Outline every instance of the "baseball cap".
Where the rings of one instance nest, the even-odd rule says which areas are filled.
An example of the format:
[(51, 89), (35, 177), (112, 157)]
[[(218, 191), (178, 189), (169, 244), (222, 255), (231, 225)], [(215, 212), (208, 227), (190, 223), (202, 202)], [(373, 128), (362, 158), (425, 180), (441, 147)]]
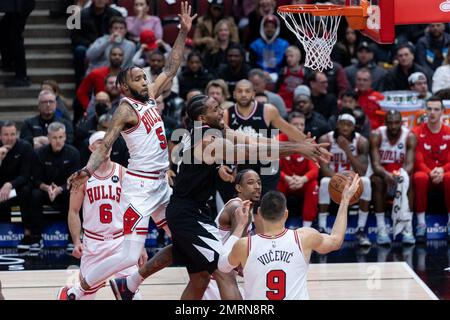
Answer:
[(106, 133), (105, 131), (97, 131), (90, 136), (89, 141), (89, 146), (90, 146), (97, 141), (103, 139)]
[(148, 48), (149, 50), (153, 50), (158, 48), (158, 44), (156, 43), (156, 39), (155, 35), (153, 31), (149, 29), (144, 29), (140, 34), (140, 42), (141, 44), (145, 44)]
[(279, 21), (277, 17), (274, 15), (268, 15), (265, 17), (264, 24), (264, 25), (268, 23), (273, 23), (277, 25), (278, 25)]
[(357, 51), (359, 51), (363, 49), (367, 50), (368, 51), (373, 52), (373, 48), (372, 47), (367, 41), (364, 41), (360, 43), (357, 48)]
[(298, 85), (294, 92), (294, 96), (304, 95), (308, 97), (311, 97), (311, 93), (310, 88), (305, 85)]
[(411, 85), (415, 84), (416, 82), (420, 80), (427, 81), (427, 79), (424, 73), (420, 72), (414, 72), (416, 73), (412, 73), (408, 78), (408, 83)]

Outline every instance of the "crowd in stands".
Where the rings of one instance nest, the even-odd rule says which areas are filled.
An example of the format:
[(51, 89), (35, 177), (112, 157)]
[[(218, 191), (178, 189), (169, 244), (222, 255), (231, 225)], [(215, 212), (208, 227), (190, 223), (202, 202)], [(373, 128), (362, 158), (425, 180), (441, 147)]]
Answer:
[[(398, 28), (396, 42), (391, 45), (379, 45), (342, 23), (338, 35), (338, 41), (332, 53), (333, 68), (321, 72), (304, 68), (304, 49), (276, 13), (276, 7), (283, 4), (311, 2), (304, 0), (285, 1), (265, 0), (207, 0), (194, 2), (198, 11), (201, 2), (209, 3), (195, 23), (194, 30), (186, 42), (185, 61), (176, 78), (158, 99), (158, 111), (163, 116), (168, 140), (175, 129), (187, 127), (185, 108), (190, 98), (202, 92), (217, 99), (225, 111), (239, 115), (239, 108), (245, 104), (241, 79), (249, 80), (250, 96), (260, 103), (254, 106), (270, 105), (270, 120), (262, 113), (268, 125), (278, 126), (282, 119), (300, 131), (311, 134), (318, 141), (328, 136), (335, 139), (336, 143), (351, 160), (352, 169), (368, 179), (370, 188), (370, 153), (371, 133), (385, 125), (386, 118), (380, 107), (384, 91), (405, 90), (416, 93), (429, 117), (433, 111), (440, 119), (445, 112), (442, 101), (450, 98), (450, 24), (438, 23)], [(163, 71), (173, 40), (174, 29), (169, 29), (167, 19), (157, 8), (174, 6), (176, 14), (179, 3), (171, 5), (164, 0), (111, 1), (107, 0), (78, 0), (82, 27), (71, 34), (76, 80), (76, 96), (73, 102), (62, 96), (57, 83), (50, 79), (41, 83), (42, 90), (36, 98), (37, 115), (25, 120), (21, 128), (4, 118), (0, 133), (0, 218), (4, 220), (11, 205), (20, 205), (25, 233), (20, 247), (38, 250), (42, 247), (41, 237), (44, 206), (48, 205), (59, 210), (63, 216), (67, 213), (69, 194), (66, 181), (70, 174), (85, 165), (89, 158), (88, 140), (91, 134), (99, 130), (106, 131), (120, 100), (120, 91), (116, 85), (116, 77), (121, 68), (134, 65), (144, 68), (150, 82)], [(318, 228), (325, 233), (329, 199), (320, 199), (321, 177), (331, 177), (336, 171), (323, 164), (320, 169), (310, 161), (298, 155), (280, 160), (280, 172), (274, 187), (289, 195), (307, 197), (297, 213), (302, 213), (304, 226), (310, 226), (319, 218)], [(421, 185), (426, 184), (444, 185), (445, 194), (450, 190), (448, 151), (438, 147), (439, 161), (413, 170), (426, 173)], [(366, 223), (371, 194), (360, 201), (358, 226), (360, 245), (367, 245), (364, 228)], [(128, 162), (128, 152), (124, 141), (120, 136), (112, 148), (111, 160), (126, 166)], [(228, 197), (226, 190), (217, 193), (225, 203)], [(350, 141), (337, 134), (349, 130)], [(292, 139), (284, 131), (278, 138), (282, 140)], [(416, 156), (423, 151), (418, 137)], [(422, 228), (425, 221), (423, 216), (418, 216), (418, 223)], [(441, 101), (439, 110), (434, 110), (434, 101)], [(420, 211), (415, 212), (424, 215), (425, 210), (422, 199)], [(355, 135), (361, 138), (355, 146), (352, 139)], [(386, 181), (393, 177), (382, 172)], [(17, 196), (9, 198), (13, 188)], [(425, 236), (423, 230), (415, 237)], [(353, 123), (347, 130), (347, 122)]]

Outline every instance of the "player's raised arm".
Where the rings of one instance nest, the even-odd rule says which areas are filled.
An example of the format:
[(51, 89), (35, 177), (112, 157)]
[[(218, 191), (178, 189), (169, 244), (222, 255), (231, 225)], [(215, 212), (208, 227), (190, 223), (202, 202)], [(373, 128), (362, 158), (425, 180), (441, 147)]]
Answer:
[(169, 57), (166, 65), (163, 71), (155, 80), (149, 87), (149, 93), (150, 97), (156, 98), (161, 95), (165, 87), (176, 75), (184, 57), (183, 53), (185, 46), (185, 42), (188, 34), (191, 29), (193, 20), (197, 17), (197, 13), (191, 16), (192, 8), (187, 1), (183, 1), (185, 2), (181, 2), (181, 14), (177, 14), (180, 19), (180, 30)]
[(326, 254), (333, 251), (339, 250), (344, 240), (347, 226), (347, 214), (349, 202), (357, 190), (360, 182), (360, 177), (356, 174), (351, 184), (347, 183), (342, 193), (342, 198), (333, 228), (330, 235), (318, 232), (317, 230), (310, 228), (304, 228), (298, 229), (303, 248), (307, 251), (313, 250), (321, 254)]
[(109, 152), (120, 133), (123, 130), (128, 126), (132, 126), (137, 124), (138, 119), (136, 114), (128, 103), (122, 102), (113, 115), (111, 123), (101, 144), (91, 155), (87, 165), (70, 176), (68, 180), (68, 185), (78, 188), (92, 175), (107, 158)]

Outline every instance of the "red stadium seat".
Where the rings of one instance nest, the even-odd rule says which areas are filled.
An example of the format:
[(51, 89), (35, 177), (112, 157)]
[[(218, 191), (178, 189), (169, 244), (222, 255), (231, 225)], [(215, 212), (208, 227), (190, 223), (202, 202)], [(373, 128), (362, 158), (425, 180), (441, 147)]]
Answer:
[(120, 0), (117, 2), (118, 6), (119, 6), (123, 7), (127, 9), (129, 17), (130, 16), (134, 16), (134, 0)]
[(174, 19), (167, 19), (163, 21), (163, 39), (164, 41), (172, 46), (174, 43), (178, 35), (179, 29), (179, 21)]

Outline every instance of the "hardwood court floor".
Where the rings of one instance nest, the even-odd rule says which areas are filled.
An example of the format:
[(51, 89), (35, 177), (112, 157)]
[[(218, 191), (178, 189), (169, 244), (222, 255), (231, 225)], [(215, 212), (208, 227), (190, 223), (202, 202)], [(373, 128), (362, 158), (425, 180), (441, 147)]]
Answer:
[[(385, 263), (348, 263), (326, 264), (311, 264), (308, 277), (308, 288), (311, 299), (324, 300), (337, 300), (348, 299), (375, 300), (379, 299), (394, 300), (419, 300), (437, 299), (436, 295), (432, 292), (405, 262), (389, 262)], [(67, 283), (72, 283), (78, 279), (78, 270), (74, 269), (64, 270), (8, 271), (0, 273), (0, 279), (3, 284), (3, 293), (6, 299), (17, 300), (27, 300), (31, 299), (50, 300), (55, 299), (58, 289)], [(188, 276), (184, 268), (172, 267), (163, 270), (146, 280), (141, 287), (142, 299), (157, 300), (178, 300), (188, 280)], [(109, 286), (98, 291), (97, 299), (114, 299)]]

